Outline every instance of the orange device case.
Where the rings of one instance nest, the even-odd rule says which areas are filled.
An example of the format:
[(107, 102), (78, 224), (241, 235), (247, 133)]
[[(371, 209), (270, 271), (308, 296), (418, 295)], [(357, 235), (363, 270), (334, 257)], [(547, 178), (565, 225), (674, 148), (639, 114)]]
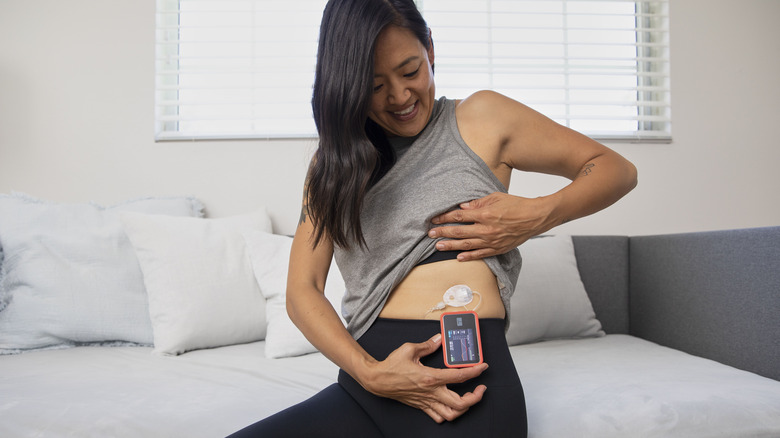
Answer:
[[(479, 319), (476, 313), (472, 311), (461, 311), (457, 312), (448, 312), (441, 314), (440, 321), (442, 340), (442, 347), (444, 363), (447, 368), (459, 368), (475, 366), (481, 364), (484, 360), (481, 342), (481, 335), (479, 325)], [(447, 350), (444, 320), (446, 315), (456, 315), (458, 314), (470, 314), (474, 316), (476, 331), (477, 345), (479, 356), (479, 361), (475, 363), (461, 364), (448, 364)]]

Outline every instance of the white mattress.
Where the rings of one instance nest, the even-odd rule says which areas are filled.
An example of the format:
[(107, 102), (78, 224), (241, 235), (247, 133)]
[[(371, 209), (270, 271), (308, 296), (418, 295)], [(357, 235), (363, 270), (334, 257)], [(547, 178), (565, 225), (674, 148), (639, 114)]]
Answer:
[[(220, 437), (304, 399), (335, 381), (337, 368), (320, 354), (284, 359), (268, 359), (263, 356), (263, 342), (191, 352), (178, 357), (153, 356), (147, 347), (85, 347), (0, 357), (0, 437)], [(719, 437), (780, 437), (780, 383), (628, 336), (612, 335), (602, 338), (571, 341), (556, 341), (511, 348), (526, 392), (530, 437), (647, 437), (652, 436)]]

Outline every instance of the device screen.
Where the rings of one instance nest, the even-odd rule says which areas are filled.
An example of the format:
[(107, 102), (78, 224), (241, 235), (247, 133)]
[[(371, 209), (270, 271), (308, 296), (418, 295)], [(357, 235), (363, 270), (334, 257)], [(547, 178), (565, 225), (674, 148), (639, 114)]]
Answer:
[(463, 367), (476, 365), (482, 362), (481, 342), (477, 315), (473, 312), (454, 312), (443, 314), (441, 318), (442, 334), (443, 339), (442, 341), (445, 363), (446, 367)]

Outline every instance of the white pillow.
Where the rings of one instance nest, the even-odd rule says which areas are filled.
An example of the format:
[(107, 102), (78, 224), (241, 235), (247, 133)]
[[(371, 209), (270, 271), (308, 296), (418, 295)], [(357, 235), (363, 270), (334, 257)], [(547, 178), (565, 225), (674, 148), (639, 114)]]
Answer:
[(580, 277), (571, 237), (567, 235), (546, 235), (530, 239), (519, 247), (523, 262), (515, 292), (511, 299), (510, 327), (506, 335), (509, 346), (547, 340), (604, 336), (600, 323), (597, 319)]
[(136, 251), (149, 298), (149, 308), (154, 338), (154, 352), (158, 354), (175, 355), (191, 350), (257, 341), (264, 338), (266, 329), (265, 302), (256, 283), (241, 232), (245, 229), (271, 230), (270, 220), (264, 209), (253, 214), (215, 219), (177, 218), (155, 215), (126, 214), (121, 216), (125, 230)]
[(152, 332), (142, 274), (134, 251), (121, 227), (119, 213), (129, 211), (184, 216), (201, 216), (203, 206), (197, 199), (190, 197), (153, 198), (133, 200), (109, 208), (94, 204), (73, 204), (42, 201), (22, 194), (0, 195), (0, 244), (4, 258), (0, 270), (0, 354), (17, 353), (32, 349), (109, 341), (120, 341), (144, 344), (152, 344)]
[[(301, 355), (317, 351), (292, 322), (286, 311), (286, 286), (292, 238), (284, 236), (254, 231), (245, 231), (244, 234), (255, 274), (262, 293), (266, 299), (268, 324), (265, 342), (265, 356), (272, 358), (278, 358)], [(333, 261), (326, 280), (325, 295), (338, 312), (346, 289), (345, 283), (335, 263)]]

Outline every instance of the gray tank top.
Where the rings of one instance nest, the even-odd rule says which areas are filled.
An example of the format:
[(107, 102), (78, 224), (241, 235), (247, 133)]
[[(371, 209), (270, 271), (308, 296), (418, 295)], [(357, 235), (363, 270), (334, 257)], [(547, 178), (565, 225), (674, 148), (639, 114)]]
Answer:
[[(434, 252), (436, 240), (427, 236), (433, 217), (456, 208), (461, 203), (482, 197), (494, 192), (508, 192), (484, 161), (473, 152), (460, 136), (455, 117), (455, 102), (443, 97), (436, 101), (430, 121), (415, 141), (407, 147), (392, 168), (370, 189), (365, 198), (361, 218), (366, 247), (355, 244), (348, 250), (336, 246), (334, 250), (336, 262), (345, 281), (346, 291), (342, 306), (342, 314), (347, 322), (347, 330), (357, 339), (365, 332), (379, 315), (390, 293), (418, 263)], [(520, 252), (516, 249), (505, 254), (484, 259), (487, 265), (497, 277), (501, 297), (508, 315), (510, 299), (515, 287), (521, 264)], [(429, 308), (437, 303), (422, 303), (421, 308)]]

